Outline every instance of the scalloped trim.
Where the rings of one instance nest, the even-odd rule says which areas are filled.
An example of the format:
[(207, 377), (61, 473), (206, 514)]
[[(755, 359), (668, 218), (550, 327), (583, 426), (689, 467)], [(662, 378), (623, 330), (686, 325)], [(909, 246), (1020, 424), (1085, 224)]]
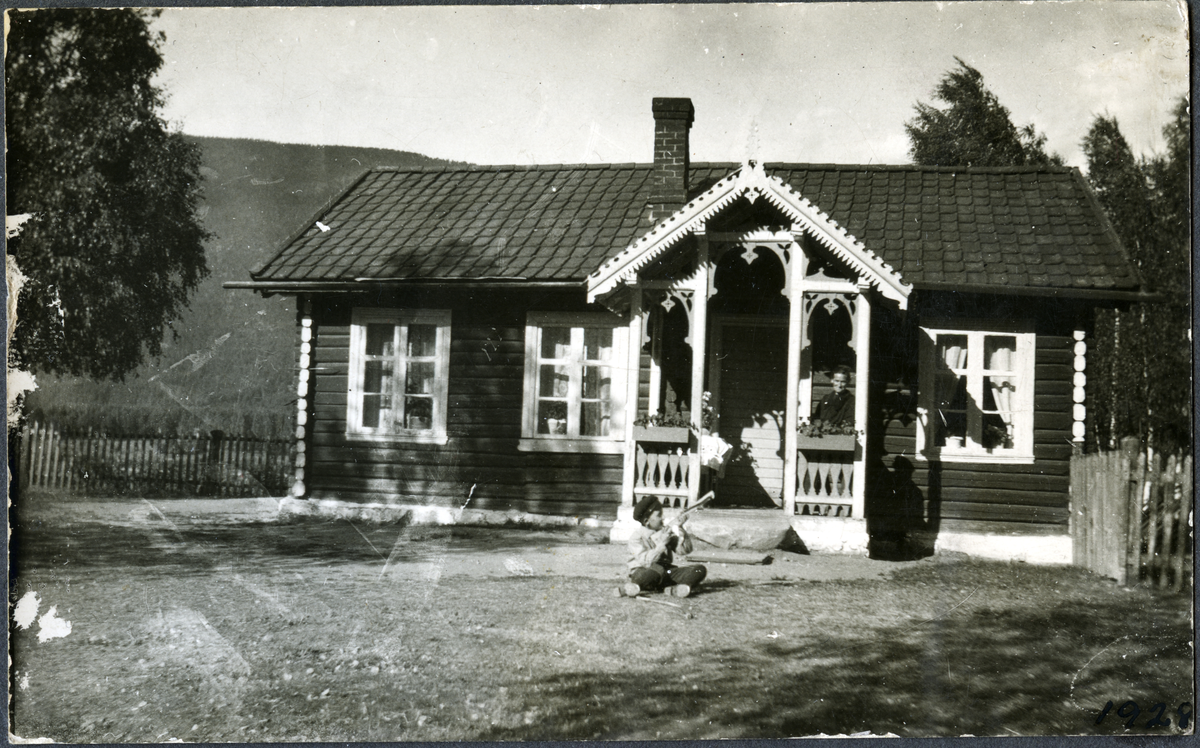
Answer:
[(745, 195), (753, 202), (761, 197), (810, 231), (821, 244), (865, 278), (885, 296), (905, 308), (912, 286), (904, 281), (899, 273), (818, 207), (779, 178), (767, 175), (761, 163), (748, 162), (676, 211), (588, 276), (588, 296), (591, 301), (611, 291), (620, 283), (631, 284), (636, 282), (638, 273), (650, 263), (688, 236), (739, 197)]

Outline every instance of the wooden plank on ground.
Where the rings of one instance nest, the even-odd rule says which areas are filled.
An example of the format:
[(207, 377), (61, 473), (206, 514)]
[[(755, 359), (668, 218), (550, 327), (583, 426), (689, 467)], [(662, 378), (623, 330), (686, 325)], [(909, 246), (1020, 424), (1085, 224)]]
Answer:
[(687, 556), (687, 563), (711, 563), (757, 565), (765, 564), (771, 558), (770, 554), (758, 551), (734, 549), (727, 550), (717, 549), (696, 551)]

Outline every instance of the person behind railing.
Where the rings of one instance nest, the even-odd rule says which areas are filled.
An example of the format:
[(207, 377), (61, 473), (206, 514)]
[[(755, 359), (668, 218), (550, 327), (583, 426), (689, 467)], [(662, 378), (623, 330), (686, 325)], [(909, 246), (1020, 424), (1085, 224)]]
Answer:
[(634, 509), (633, 516), (640, 524), (628, 541), (629, 559), (629, 581), (617, 588), (617, 595), (635, 597), (643, 591), (662, 591), (674, 597), (687, 597), (707, 577), (707, 568), (701, 565), (673, 566), (673, 553), (685, 555), (692, 551), (691, 539), (681, 523), (664, 523), (662, 504), (656, 497), (646, 496), (641, 499)]
[(822, 399), (814, 411), (813, 420), (819, 420), (828, 424), (837, 425), (854, 422), (855, 416), (855, 406), (854, 395), (848, 390), (851, 376), (849, 367), (843, 365), (838, 367), (832, 375), (831, 383), (833, 390)]

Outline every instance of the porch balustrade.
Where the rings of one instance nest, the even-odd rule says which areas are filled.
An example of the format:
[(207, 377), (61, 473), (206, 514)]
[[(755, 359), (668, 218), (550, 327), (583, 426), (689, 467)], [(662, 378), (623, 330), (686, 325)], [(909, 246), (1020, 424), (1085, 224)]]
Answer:
[(635, 503), (638, 496), (651, 495), (659, 498), (665, 506), (675, 508), (686, 508), (689, 494), (690, 450), (686, 448), (675, 445), (638, 441), (635, 448), (634, 485)]
[(848, 517), (852, 515), (854, 484), (854, 453), (803, 449), (797, 451), (797, 470), (796, 513), (802, 515)]

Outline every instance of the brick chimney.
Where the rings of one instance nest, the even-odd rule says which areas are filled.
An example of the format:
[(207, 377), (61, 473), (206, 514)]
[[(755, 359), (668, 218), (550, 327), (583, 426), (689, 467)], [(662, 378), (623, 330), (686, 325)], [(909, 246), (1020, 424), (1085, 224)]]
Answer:
[(690, 165), (689, 146), (689, 131), (694, 119), (694, 110), (691, 100), (687, 98), (667, 98), (655, 97), (652, 106), (655, 123), (653, 166), (649, 207), (651, 223), (656, 223), (681, 207), (686, 202), (688, 191), (688, 170)]

